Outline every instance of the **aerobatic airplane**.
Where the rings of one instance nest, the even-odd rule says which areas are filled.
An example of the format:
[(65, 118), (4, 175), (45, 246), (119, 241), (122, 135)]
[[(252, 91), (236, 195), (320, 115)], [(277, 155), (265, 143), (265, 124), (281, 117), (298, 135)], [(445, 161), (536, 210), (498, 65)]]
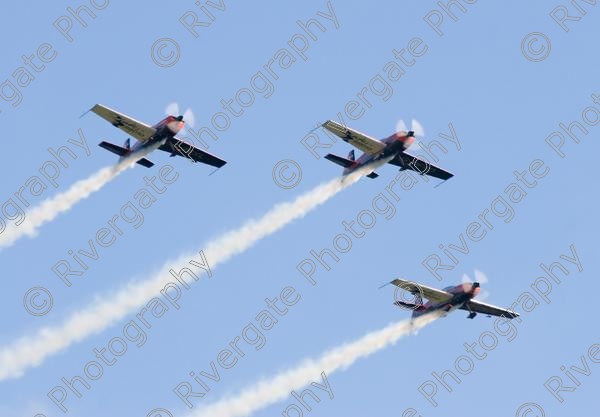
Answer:
[[(379, 160), (393, 157), (388, 163), (398, 166), (402, 170), (410, 169), (422, 175), (427, 175), (444, 180), (449, 179), (455, 175), (405, 152), (414, 143), (414, 131), (400, 131), (383, 140), (378, 140), (328, 119), (322, 126), (323, 127), (365, 153), (355, 160), (354, 150), (351, 150), (347, 158), (331, 154), (327, 154), (325, 158), (345, 168), (342, 175), (347, 175), (355, 170)], [(375, 179), (379, 175), (373, 171), (366, 176)]]
[[(415, 296), (416, 303), (411, 303), (404, 301), (397, 300), (393, 303), (402, 308), (413, 310), (412, 319), (434, 311), (440, 311), (444, 313), (444, 316), (457, 309), (465, 310), (469, 312), (467, 318), (472, 319), (479, 313), (491, 316), (502, 316), (511, 319), (518, 317), (520, 315), (513, 311), (477, 301), (473, 299), (480, 291), (480, 284), (477, 282), (460, 284), (460, 285), (447, 287), (442, 290), (437, 289), (423, 285), (399, 279), (395, 279), (389, 283), (409, 292)], [(422, 298), (427, 298), (428, 302), (423, 305)]]
[[(178, 132), (182, 130), (185, 124), (182, 115), (176, 117), (171, 114), (153, 126), (148, 125), (102, 105), (96, 103), (90, 110), (109, 122), (114, 126), (124, 131), (139, 141), (132, 146), (128, 137), (123, 147), (104, 141), (100, 142), (99, 146), (115, 154), (119, 155), (121, 160), (146, 147), (155, 146), (160, 150), (170, 153), (170, 157), (181, 156), (219, 168), (227, 162), (217, 157), (175, 137)], [(154, 163), (142, 156), (136, 163), (146, 167), (152, 167)]]

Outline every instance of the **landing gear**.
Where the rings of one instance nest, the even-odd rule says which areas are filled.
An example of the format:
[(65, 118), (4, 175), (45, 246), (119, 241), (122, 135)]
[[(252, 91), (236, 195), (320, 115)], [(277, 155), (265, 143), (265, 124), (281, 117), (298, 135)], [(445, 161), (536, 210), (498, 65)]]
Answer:
[(468, 316), (466, 317), (469, 319), (474, 319), (472, 318), (476, 317), (477, 313), (472, 311), (469, 307), (468, 305), (466, 306), (469, 312)]

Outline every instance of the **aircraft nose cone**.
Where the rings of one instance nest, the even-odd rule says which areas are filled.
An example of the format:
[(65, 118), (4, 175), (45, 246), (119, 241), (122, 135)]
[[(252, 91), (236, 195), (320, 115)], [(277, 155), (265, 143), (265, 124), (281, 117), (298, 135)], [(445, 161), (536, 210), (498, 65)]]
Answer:
[(414, 137), (415, 132), (414, 131), (410, 131), (407, 133), (407, 137)]
[(176, 120), (181, 121), (183, 120), (183, 115), (181, 115), (177, 117)]

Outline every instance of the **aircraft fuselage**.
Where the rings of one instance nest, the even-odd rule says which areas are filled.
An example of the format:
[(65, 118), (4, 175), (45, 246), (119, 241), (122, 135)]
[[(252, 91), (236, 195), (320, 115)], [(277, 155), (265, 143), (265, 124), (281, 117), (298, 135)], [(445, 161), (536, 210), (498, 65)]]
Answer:
[(373, 155), (363, 153), (355, 162), (352, 166), (344, 169), (343, 175), (347, 175), (360, 168), (363, 166), (370, 164), (379, 160), (389, 158), (404, 152), (414, 141), (414, 137), (407, 135), (407, 132), (398, 132), (381, 141), (387, 145), (379, 154)]
[(148, 147), (155, 146), (159, 143), (162, 145), (175, 136), (184, 127), (185, 123), (182, 119), (182, 116), (177, 117), (173, 116), (169, 116), (152, 126), (157, 131), (149, 140), (142, 142), (138, 141), (130, 148), (130, 153), (136, 152)]
[(455, 286), (446, 288), (444, 290), (454, 295), (452, 298), (441, 303), (432, 302), (428, 302), (413, 311), (412, 317), (415, 318), (427, 313), (439, 310), (443, 310), (446, 314), (460, 308), (468, 301), (472, 299), (481, 291), (478, 283), (466, 283)]

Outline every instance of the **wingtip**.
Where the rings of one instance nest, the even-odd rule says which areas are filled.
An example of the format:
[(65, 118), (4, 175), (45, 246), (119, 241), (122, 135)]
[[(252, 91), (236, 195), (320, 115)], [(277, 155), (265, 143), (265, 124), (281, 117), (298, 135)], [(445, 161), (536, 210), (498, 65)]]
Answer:
[(454, 174), (451, 174), (448, 178), (439, 182), (438, 184), (434, 185), (434, 188), (436, 188), (442, 185), (443, 184), (444, 184), (452, 178), (454, 177)]
[(319, 120), (314, 128), (309, 131), (308, 134), (312, 133), (317, 130), (324, 127), (325, 123), (321, 123)]
[(224, 166), (227, 164), (227, 161), (223, 161), (225, 162), (220, 166), (216, 167), (209, 175), (210, 176), (217, 172), (218, 171)]
[(80, 119), (95, 108), (98, 105), (96, 104), (95, 104), (79, 116), (79, 120)]
[(378, 287), (378, 289), (381, 289), (386, 286), (391, 285), (391, 282), (387, 282), (383, 284)]
[(500, 315), (501, 317), (511, 319), (511, 320), (515, 318), (520, 317), (520, 314), (514, 311), (508, 310), (507, 311), (508, 314), (504, 314), (504, 313)]

